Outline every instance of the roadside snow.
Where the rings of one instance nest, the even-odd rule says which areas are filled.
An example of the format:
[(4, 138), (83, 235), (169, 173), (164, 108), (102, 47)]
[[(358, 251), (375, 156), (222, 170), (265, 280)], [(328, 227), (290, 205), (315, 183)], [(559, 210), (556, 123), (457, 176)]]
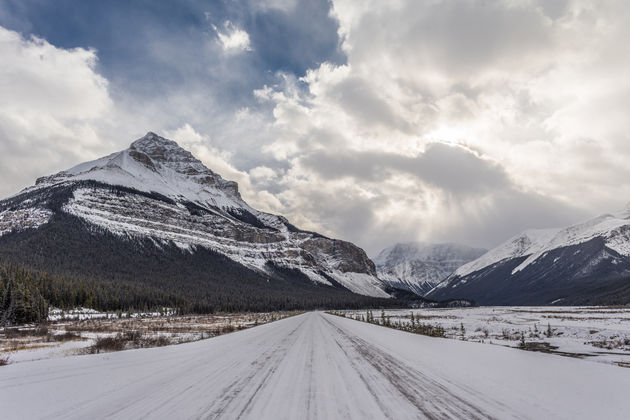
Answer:
[(314, 312), (224, 336), (182, 345), (14, 364), (0, 368), (0, 402), (3, 418), (172, 418), (323, 419), (442, 418), (627, 419), (627, 391), (630, 387), (630, 376), (626, 369), (564, 357), (462, 341), (426, 337)]
[[(555, 348), (554, 352), (581, 357), (586, 361), (619, 365), (630, 365), (630, 308), (582, 307), (474, 307), (470, 308), (431, 308), (408, 310), (387, 310), (383, 312), (393, 324), (399, 322), (406, 324), (411, 323), (410, 314), (413, 313), (417, 322), (443, 327), (447, 338), (462, 340), (462, 326), (464, 327), (463, 338), (468, 341), (512, 347), (518, 347), (522, 335), (527, 343), (547, 343)], [(366, 311), (346, 311), (347, 316), (365, 318)], [(372, 310), (373, 315), (379, 319), (382, 311)]]

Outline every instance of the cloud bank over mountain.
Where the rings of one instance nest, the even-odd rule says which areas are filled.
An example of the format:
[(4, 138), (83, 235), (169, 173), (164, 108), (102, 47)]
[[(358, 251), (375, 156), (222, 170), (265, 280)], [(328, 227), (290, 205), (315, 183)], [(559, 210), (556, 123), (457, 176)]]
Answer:
[(4, 152), (0, 158), (1, 196), (6, 196), (29, 184), (33, 178), (121, 148), (128, 138), (153, 130), (177, 139), (221, 175), (239, 182), (244, 197), (256, 207), (285, 214), (300, 226), (353, 241), (373, 252), (394, 242), (418, 240), (462, 242), (487, 248), (524, 229), (566, 225), (630, 201), (630, 170), (625, 162), (630, 150), (630, 123), (626, 117), (630, 104), (630, 52), (625, 41), (630, 35), (630, 6), (621, 1), (535, 0), (414, 2), (284, 1), (203, 4), (192, 0), (174, 8), (155, 4), (143, 7), (114, 2), (67, 6), (63, 14), (37, 2), (0, 0), (0, 51), (8, 64), (0, 70), (0, 83), (5, 93), (0, 99), (0, 143)]

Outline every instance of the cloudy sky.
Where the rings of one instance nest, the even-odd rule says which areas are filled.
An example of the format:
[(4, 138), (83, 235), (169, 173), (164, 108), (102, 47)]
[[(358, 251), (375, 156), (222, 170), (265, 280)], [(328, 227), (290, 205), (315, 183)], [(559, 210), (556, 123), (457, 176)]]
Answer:
[(391, 0), (352, 0), (134, 1), (0, 0), (0, 196), (5, 197), (33, 183), (36, 178), (121, 149), (150, 130), (174, 139), (226, 178), (238, 181), (244, 198), (256, 208), (286, 215), (296, 225), (355, 242), (373, 255), (380, 249), (400, 240), (455, 241), (477, 246), (491, 247), (524, 229), (566, 225), (597, 214), (618, 210), (630, 200), (630, 3), (624, 0)]

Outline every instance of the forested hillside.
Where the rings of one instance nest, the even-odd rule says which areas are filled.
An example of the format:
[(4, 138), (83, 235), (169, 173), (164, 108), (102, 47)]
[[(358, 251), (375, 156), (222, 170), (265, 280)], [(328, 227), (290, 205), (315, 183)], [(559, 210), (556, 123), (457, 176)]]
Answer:
[(394, 299), (381, 299), (355, 294), (339, 286), (335, 287), (313, 282), (301, 272), (268, 264), (270, 275), (247, 269), (224, 255), (202, 248), (190, 253), (172, 244), (157, 243), (149, 238), (141, 239), (127, 239), (96, 228), (73, 216), (59, 211), (50, 222), (40, 228), (5, 234), (0, 239), (0, 263), (2, 267), (2, 321), (11, 323), (32, 322), (45, 319), (47, 306), (66, 308), (84, 306), (103, 311), (130, 310), (145, 311), (165, 307), (174, 308), (183, 313), (209, 313), (223, 311), (259, 311), (328, 308), (399, 307), (405, 303)]

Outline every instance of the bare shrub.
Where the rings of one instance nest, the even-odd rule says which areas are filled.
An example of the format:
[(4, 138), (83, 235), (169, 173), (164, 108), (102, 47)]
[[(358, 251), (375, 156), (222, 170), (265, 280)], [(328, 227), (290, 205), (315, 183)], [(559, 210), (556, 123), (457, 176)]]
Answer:
[(145, 338), (142, 341), (142, 347), (157, 347), (166, 346), (172, 344), (171, 340), (168, 337), (161, 335), (158, 336)]
[(143, 334), (141, 331), (137, 330), (130, 330), (125, 332), (123, 336), (126, 341), (130, 341), (135, 343), (139, 343), (142, 339), (143, 338)]
[(32, 335), (37, 336), (47, 336), (49, 332), (48, 329), (48, 327), (44, 325), (39, 325), (41, 326), (37, 326), (33, 331), (32, 329)]
[(87, 350), (91, 353), (99, 353), (102, 351), (119, 351), (125, 348), (126, 341), (120, 333), (113, 337), (108, 336), (102, 337), (97, 337), (95, 343)]
[(38, 329), (20, 328), (6, 328), (5, 326), (4, 333), (6, 339), (10, 339), (30, 337), (40, 335), (47, 335), (47, 329), (43, 330)]
[(62, 342), (74, 340), (80, 340), (82, 337), (74, 332), (66, 331), (64, 333), (60, 334), (49, 334), (47, 337), (47, 341), (57, 341)]
[(223, 334), (232, 332), (236, 330), (236, 327), (233, 325), (231, 323), (220, 328), (220, 334)]
[(445, 337), (445, 332), (444, 328), (439, 325), (436, 325), (419, 323), (415, 325), (416, 326), (409, 331), (411, 332), (423, 335), (435, 337)]
[(0, 355), (0, 366), (4, 366), (9, 364), (9, 362), (10, 356), (7, 354), (3, 354), (5, 355)]

